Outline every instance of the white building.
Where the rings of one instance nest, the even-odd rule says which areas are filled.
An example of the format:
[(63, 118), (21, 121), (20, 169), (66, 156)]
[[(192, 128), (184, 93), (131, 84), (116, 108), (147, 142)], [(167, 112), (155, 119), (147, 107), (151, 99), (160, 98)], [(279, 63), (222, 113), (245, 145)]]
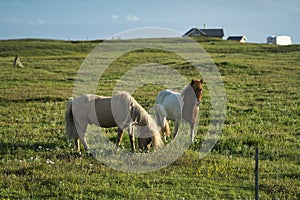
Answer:
[(227, 40), (236, 41), (243, 43), (246, 43), (247, 39), (245, 36), (229, 36), (227, 39)]
[(290, 45), (292, 44), (291, 37), (289, 36), (271, 36), (267, 37), (267, 44), (285, 45)]

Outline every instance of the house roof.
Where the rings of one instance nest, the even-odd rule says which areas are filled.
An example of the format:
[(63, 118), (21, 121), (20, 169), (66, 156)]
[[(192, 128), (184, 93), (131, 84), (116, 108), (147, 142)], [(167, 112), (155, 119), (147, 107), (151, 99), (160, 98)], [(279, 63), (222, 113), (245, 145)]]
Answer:
[(241, 40), (246, 37), (244, 36), (230, 36), (226, 39), (229, 40), (240, 41)]
[(207, 36), (206, 35), (206, 34), (198, 29), (199, 28), (193, 28), (191, 29), (184, 34), (183, 36), (190, 36), (191, 34), (197, 32), (195, 33), (199, 33), (199, 35)]
[(221, 37), (221, 39), (224, 35), (224, 33), (223, 29), (201, 29), (199, 30), (203, 32), (209, 37)]
[(218, 37), (222, 38), (224, 36), (224, 32), (223, 29), (203, 29), (193, 28), (191, 29), (184, 34), (183, 36), (191, 36), (195, 35), (196, 32), (198, 34), (196, 35), (211, 37)]

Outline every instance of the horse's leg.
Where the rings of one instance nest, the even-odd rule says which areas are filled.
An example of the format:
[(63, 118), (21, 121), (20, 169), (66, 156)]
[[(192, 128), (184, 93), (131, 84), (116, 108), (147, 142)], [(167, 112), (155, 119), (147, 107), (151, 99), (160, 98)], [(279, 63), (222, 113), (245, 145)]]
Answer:
[[(89, 149), (89, 147), (86, 140), (85, 133), (85, 132), (78, 134), (81, 142), (82, 142), (83, 145), (86, 151), (90, 150)], [(79, 145), (79, 138), (78, 140), (78, 147)]]
[(116, 142), (116, 146), (119, 147), (121, 143), (124, 133), (124, 130), (120, 128), (118, 128), (118, 134)]
[(128, 130), (130, 141), (132, 154), (133, 153), (135, 152), (135, 147), (134, 138), (135, 140), (134, 135), (133, 128), (134, 127), (130, 126), (129, 125)]
[(194, 124), (192, 123), (190, 123), (190, 139), (192, 143), (194, 140), (195, 135), (194, 128)]
[(80, 139), (80, 140), (82, 143), (86, 151), (87, 150), (88, 152), (89, 148), (89, 147), (86, 140), (85, 134), (87, 127), (88, 122), (86, 121), (81, 121), (81, 126), (78, 122), (76, 125), (78, 136)]
[(80, 138), (82, 143), (83, 143), (83, 145), (86, 151), (90, 150), (89, 149), (89, 145), (87, 144), (86, 137), (84, 136)]
[(173, 138), (175, 138), (179, 129), (180, 124), (180, 120), (176, 120), (175, 123), (174, 129)]
[(79, 138), (77, 138), (75, 139), (74, 140), (75, 151), (76, 149), (78, 153), (81, 154), (80, 147), (80, 142)]

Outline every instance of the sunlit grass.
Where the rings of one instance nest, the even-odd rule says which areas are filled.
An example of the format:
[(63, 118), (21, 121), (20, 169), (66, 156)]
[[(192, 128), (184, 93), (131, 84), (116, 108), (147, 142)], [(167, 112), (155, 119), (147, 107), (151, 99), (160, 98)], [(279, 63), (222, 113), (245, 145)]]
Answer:
[[(1, 41), (0, 64), (1, 69), (0, 80), (0, 163), (1, 167), (0, 198), (21, 199), (67, 198), (76, 199), (202, 199), (210, 198), (222, 199), (254, 199), (254, 154), (256, 146), (260, 148), (260, 194), (262, 199), (299, 199), (300, 157), (299, 100), (300, 47), (296, 45), (285, 47), (257, 44), (243, 44), (221, 41), (206, 42), (200, 43), (209, 53), (218, 67), (225, 86), (227, 98), (227, 113), (223, 131), (212, 152), (203, 159), (199, 159), (201, 145), (210, 124), (210, 98), (206, 85), (200, 112), (199, 127), (195, 141), (185, 153), (172, 164), (152, 173), (131, 174), (112, 170), (86, 153), (79, 157), (74, 151), (73, 144), (64, 138), (64, 120), (66, 101), (72, 94), (73, 85), (76, 78), (77, 71), (85, 57), (97, 44), (96, 42), (79, 42), (75, 43), (62, 41), (19, 40), (14, 41)], [(106, 95), (110, 94), (118, 78), (127, 70), (132, 68), (131, 63), (159, 62), (180, 70), (188, 79), (199, 78), (195, 72), (191, 72), (189, 64), (166, 52), (149, 50), (133, 52), (115, 61), (104, 75), (98, 86), (99, 93)], [(150, 84), (137, 89), (133, 95), (141, 105), (147, 109), (151, 108), (157, 92), (163, 88)], [(113, 143), (116, 136), (116, 129), (104, 129), (105, 133)], [(24, 68), (13, 67), (15, 53), (20, 56)], [(126, 135), (121, 146), (125, 151), (130, 149), (129, 140)]]

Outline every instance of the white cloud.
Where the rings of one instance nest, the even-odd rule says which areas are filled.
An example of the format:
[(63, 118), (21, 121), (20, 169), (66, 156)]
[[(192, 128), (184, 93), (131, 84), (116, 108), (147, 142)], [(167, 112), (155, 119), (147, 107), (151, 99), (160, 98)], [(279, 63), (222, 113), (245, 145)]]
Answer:
[(39, 18), (39, 20), (38, 18), (36, 23), (39, 24), (46, 24), (46, 22), (42, 19)]
[(140, 21), (140, 18), (139, 17), (135, 15), (127, 14), (126, 19), (127, 22), (135, 22)]
[(37, 19), (33, 21), (23, 22), (24, 23), (31, 25), (41, 25), (50, 24), (50, 23), (40, 18)]
[(137, 22), (141, 20), (140, 17), (139, 17), (135, 15), (128, 14), (124, 17), (119, 17), (118, 15), (112, 14), (111, 16), (112, 22)]
[(112, 17), (112, 21), (115, 22), (119, 21), (120, 19), (120, 17), (116, 15), (113, 14)]

